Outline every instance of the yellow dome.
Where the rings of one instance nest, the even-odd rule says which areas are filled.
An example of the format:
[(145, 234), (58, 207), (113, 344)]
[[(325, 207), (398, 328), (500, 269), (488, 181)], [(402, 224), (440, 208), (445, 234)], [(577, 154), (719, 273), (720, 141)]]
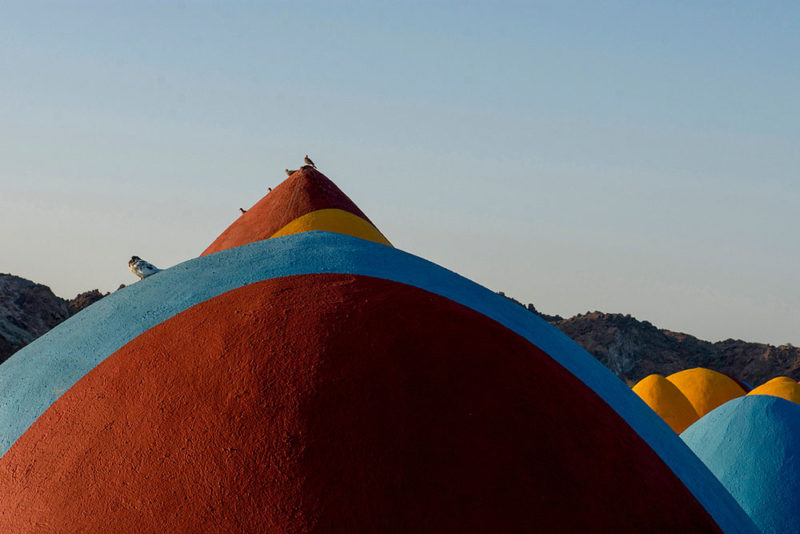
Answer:
[(768, 395), (782, 398), (800, 404), (800, 384), (787, 377), (777, 377), (752, 390), (748, 395)]
[(633, 391), (677, 433), (681, 432), (698, 419), (698, 414), (689, 401), (674, 384), (661, 375), (653, 374), (641, 380), (633, 387)]
[(745, 391), (731, 378), (721, 373), (703, 368), (694, 368), (675, 373), (667, 377), (667, 380), (675, 384), (692, 405), (700, 418), (717, 407), (732, 399), (745, 395)]

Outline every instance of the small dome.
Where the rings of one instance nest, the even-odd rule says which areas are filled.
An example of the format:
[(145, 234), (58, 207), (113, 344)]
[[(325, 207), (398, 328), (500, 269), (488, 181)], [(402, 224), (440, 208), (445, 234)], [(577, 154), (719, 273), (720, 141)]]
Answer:
[(674, 384), (661, 375), (653, 374), (641, 380), (633, 387), (633, 391), (654, 411), (677, 433), (681, 433), (690, 425), (698, 419), (697, 413), (689, 401)]
[(787, 377), (776, 377), (749, 392), (748, 395), (766, 395), (783, 398), (792, 402), (800, 404), (800, 384)]
[(740, 397), (729, 402), (700, 419), (683, 433), (681, 437), (729, 491), (760, 529), (766, 533), (782, 534), (800, 531), (800, 478), (797, 474), (798, 465), (797, 460), (800, 456), (800, 405), (776, 397), (756, 394)]
[(719, 406), (732, 399), (745, 395), (745, 391), (733, 379), (722, 373), (704, 368), (692, 368), (670, 375), (666, 378), (675, 385), (691, 403), (700, 418)]

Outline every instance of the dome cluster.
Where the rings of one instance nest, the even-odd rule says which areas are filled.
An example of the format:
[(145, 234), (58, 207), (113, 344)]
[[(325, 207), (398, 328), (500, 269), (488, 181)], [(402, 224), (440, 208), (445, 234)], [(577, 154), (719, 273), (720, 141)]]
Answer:
[[(303, 167), (247, 211), (199, 257), (154, 274), (91, 305), (0, 364), (0, 532), (696, 532), (758, 532), (748, 514), (682, 439), (604, 366), (553, 326), (502, 296), (430, 262), (393, 248), (372, 223), (330, 180), (311, 167)], [(686, 381), (657, 379), (645, 393), (678, 426), (736, 396), (736, 382), (706, 374)]]
[(796, 532), (800, 531), (800, 460), (800, 384), (788, 377), (777, 377), (751, 390), (748, 385), (718, 372), (697, 367), (667, 376), (650, 375), (635, 385), (632, 390), (672, 428), (705, 464), (751, 517), (762, 532), (777, 533)]

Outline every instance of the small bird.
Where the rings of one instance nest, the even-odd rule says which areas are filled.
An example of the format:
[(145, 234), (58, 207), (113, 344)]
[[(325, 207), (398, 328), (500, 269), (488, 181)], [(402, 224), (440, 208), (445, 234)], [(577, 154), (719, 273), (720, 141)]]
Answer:
[(309, 165), (315, 168), (316, 168), (315, 164), (313, 162), (309, 157), (308, 155), (305, 155), (304, 161), (306, 165)]
[(268, 192), (271, 192), (272, 190), (272, 188), (270, 187), (268, 187)]
[(246, 213), (248, 211), (242, 208), (239, 208), (240, 211), (242, 215)]
[(157, 273), (161, 270), (148, 262), (136, 256), (132, 256), (129, 262), (129, 269), (141, 279)]
[(297, 170), (293, 170), (285, 169), (287, 176), (290, 176), (296, 172), (297, 172)]

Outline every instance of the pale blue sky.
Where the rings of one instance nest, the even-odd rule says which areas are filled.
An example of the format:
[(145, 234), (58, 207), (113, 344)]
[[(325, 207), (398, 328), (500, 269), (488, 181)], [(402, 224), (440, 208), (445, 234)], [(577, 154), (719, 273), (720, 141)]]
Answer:
[(548, 312), (568, 315), (593, 310), (628, 313), (660, 326), (714, 340), (729, 338), (800, 345), (800, 7), (795, 2), (459, 2), (363, 2), (136, 2), (2, 2), (0, 15), (0, 269), (47, 284), (64, 297), (98, 286), (105, 291), (135, 280), (125, 264), (132, 253), (166, 267), (198, 255), (245, 208), (255, 202), (307, 153), (370, 217), (396, 245)]

